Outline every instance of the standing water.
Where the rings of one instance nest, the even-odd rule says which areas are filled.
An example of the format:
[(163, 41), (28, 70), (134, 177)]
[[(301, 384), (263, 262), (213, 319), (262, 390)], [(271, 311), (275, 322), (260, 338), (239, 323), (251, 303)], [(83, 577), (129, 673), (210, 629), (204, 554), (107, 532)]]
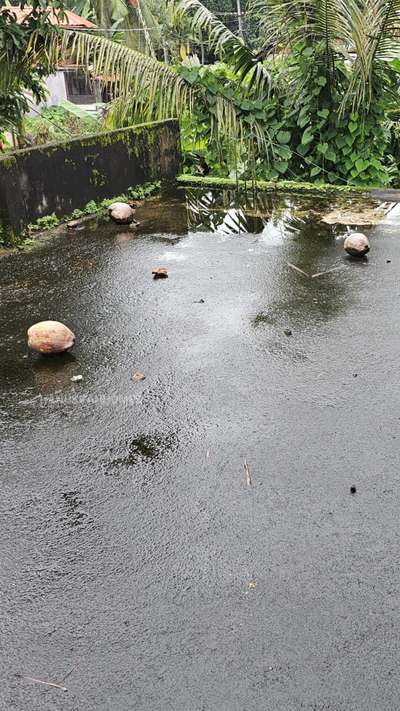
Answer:
[[(400, 400), (399, 379), (400, 242), (396, 208), (376, 226), (326, 224), (321, 217), (338, 207), (328, 199), (249, 196), (240, 203), (234, 195), (189, 191), (178, 199), (148, 202), (137, 215), (142, 224), (135, 230), (99, 222), (45, 241), (35, 251), (8, 256), (0, 261), (1, 376), (0, 417), (2, 436), (0, 519), (1, 547), (1, 667), (0, 708), (11, 711), (270, 711), (392, 711), (398, 706), (400, 655), (397, 630), (400, 581), (398, 550)], [(71, 355), (51, 359), (28, 354), (24, 335), (31, 324), (48, 318), (64, 322), (77, 334), (77, 345)], [(372, 244), (368, 261), (354, 262), (344, 256), (343, 239), (348, 229), (365, 231)], [(167, 267), (168, 279), (152, 280), (153, 268)], [(147, 377), (139, 382), (131, 378), (137, 370)]]

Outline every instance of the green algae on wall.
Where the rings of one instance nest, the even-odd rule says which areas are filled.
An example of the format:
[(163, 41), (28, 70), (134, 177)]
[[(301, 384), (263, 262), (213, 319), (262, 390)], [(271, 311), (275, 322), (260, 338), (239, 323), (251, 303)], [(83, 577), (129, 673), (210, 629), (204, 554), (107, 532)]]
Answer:
[(9, 227), (17, 237), (22, 237), (26, 226), (53, 215), (59, 219), (83, 209), (92, 201), (97, 204), (111, 195), (124, 194), (130, 186), (159, 181), (174, 183), (181, 167), (179, 122), (173, 119), (90, 135), (17, 151), (4, 158), (0, 158), (0, 215), (1, 239), (9, 241)]
[(196, 187), (227, 188), (235, 189), (237, 188), (250, 191), (255, 189), (261, 192), (275, 192), (312, 193), (322, 195), (335, 194), (368, 194), (368, 189), (347, 185), (339, 185), (299, 182), (283, 180), (279, 181), (268, 181), (258, 180), (253, 183), (252, 181), (238, 180), (227, 178), (195, 176), (187, 174), (183, 174), (177, 177), (178, 184)]

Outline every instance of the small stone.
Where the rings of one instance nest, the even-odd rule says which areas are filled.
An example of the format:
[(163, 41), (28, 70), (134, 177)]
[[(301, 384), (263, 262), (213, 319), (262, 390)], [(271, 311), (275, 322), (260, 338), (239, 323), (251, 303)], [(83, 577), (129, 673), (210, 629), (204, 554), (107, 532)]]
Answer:
[(353, 233), (346, 238), (344, 242), (344, 249), (350, 256), (355, 257), (362, 257), (366, 255), (370, 250), (370, 244), (367, 236), (362, 233)]
[(79, 382), (83, 380), (83, 376), (81, 375), (71, 376), (71, 382)]
[(357, 490), (355, 485), (352, 485), (350, 488), (350, 492), (352, 495), (356, 494)]
[(355, 372), (353, 375), (354, 378), (357, 378), (358, 376), (357, 372), (356, 374)]
[(387, 264), (391, 263), (391, 261), (392, 260), (388, 259), (386, 261)]
[(144, 380), (146, 376), (143, 373), (139, 372), (135, 372), (132, 377), (133, 380), (136, 381), (140, 381)]
[(129, 204), (120, 202), (116, 202), (109, 206), (108, 211), (110, 216), (112, 220), (118, 224), (131, 224), (134, 219), (134, 210)]
[(168, 278), (168, 272), (166, 268), (159, 267), (161, 268), (156, 268), (152, 270), (152, 272), (154, 279)]
[(72, 230), (73, 229), (77, 229), (80, 225), (80, 221), (78, 220), (74, 220), (67, 223), (67, 228)]
[(285, 335), (289, 337), (292, 336), (292, 331), (289, 329), (285, 329), (284, 332)]

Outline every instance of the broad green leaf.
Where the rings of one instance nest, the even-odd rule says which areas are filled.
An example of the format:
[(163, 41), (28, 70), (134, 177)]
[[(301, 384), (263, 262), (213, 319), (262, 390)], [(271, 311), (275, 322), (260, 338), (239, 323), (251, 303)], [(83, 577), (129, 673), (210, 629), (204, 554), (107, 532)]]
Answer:
[(335, 140), (335, 142), (338, 147), (338, 148), (342, 148), (346, 145), (346, 141), (344, 136), (338, 135)]
[(291, 138), (291, 134), (289, 132), (285, 131), (280, 131), (277, 135), (277, 139), (279, 143), (284, 144), (290, 143), (289, 142)]
[(309, 122), (309, 115), (305, 115), (303, 116), (298, 118), (297, 124), (300, 128), (304, 128)]
[(275, 161), (273, 165), (274, 167), (279, 173), (283, 175), (287, 171), (288, 167), (288, 162), (286, 161)]
[(310, 144), (306, 145), (301, 144), (297, 146), (296, 150), (301, 156), (305, 156), (310, 149)]
[(311, 133), (310, 129), (307, 128), (304, 132), (301, 141), (302, 145), (308, 145), (313, 141), (314, 137), (315, 136)]
[(274, 153), (278, 156), (283, 159), (288, 160), (292, 157), (292, 152), (288, 145), (278, 145), (274, 147)]
[(323, 155), (325, 155), (327, 152), (329, 148), (329, 145), (326, 143), (319, 143), (317, 146), (317, 151)]

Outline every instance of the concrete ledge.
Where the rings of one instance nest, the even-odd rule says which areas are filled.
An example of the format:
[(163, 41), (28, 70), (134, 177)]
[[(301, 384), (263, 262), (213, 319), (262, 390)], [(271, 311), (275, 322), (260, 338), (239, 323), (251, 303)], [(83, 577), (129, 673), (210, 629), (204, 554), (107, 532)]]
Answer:
[(82, 208), (91, 200), (98, 201), (109, 196), (122, 193), (130, 187), (152, 181), (175, 182), (181, 165), (179, 123), (172, 119), (78, 138), (14, 152), (0, 158), (0, 242), (9, 243), (18, 238), (29, 223), (36, 222), (38, 218), (54, 213), (59, 217), (69, 214), (76, 208)]
[(361, 195), (370, 195), (370, 189), (347, 185), (319, 184), (281, 180), (283, 181), (270, 181), (256, 180), (254, 186), (252, 181), (238, 180), (226, 178), (194, 176), (187, 174), (182, 174), (177, 179), (178, 184), (196, 187), (213, 188), (239, 189), (251, 191), (255, 188), (261, 192), (281, 192), (306, 193), (311, 193), (323, 195), (332, 194)]

